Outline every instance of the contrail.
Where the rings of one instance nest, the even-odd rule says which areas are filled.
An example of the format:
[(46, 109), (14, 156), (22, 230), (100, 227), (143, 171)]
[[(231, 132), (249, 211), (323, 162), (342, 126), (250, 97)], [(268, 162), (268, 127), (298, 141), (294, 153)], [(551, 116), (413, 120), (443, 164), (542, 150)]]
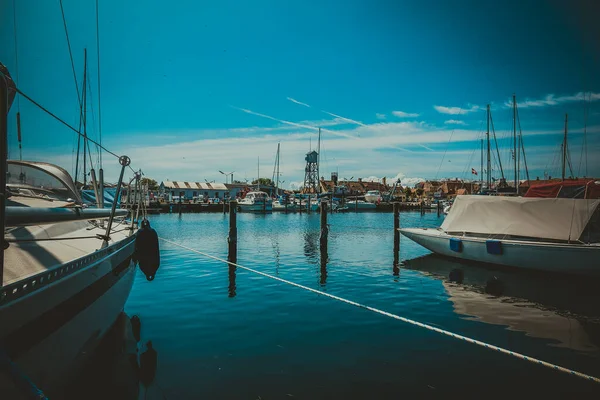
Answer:
[(293, 98), (289, 97), (287, 97), (287, 101), (288, 100), (292, 102), (306, 107), (311, 108), (311, 106), (305, 103), (299, 101)]
[(436, 150), (431, 149), (431, 148), (426, 146), (422, 144), (417, 144), (420, 146), (430, 151), (434, 152)]
[(367, 125), (359, 121), (354, 120), (347, 118), (331, 113), (327, 111), (321, 110), (322, 112), (334, 117), (347, 121), (347, 122), (361, 126), (367, 126)]
[[(234, 106), (229, 106), (233, 108), (249, 114), (265, 118), (281, 123), (302, 128), (318, 131), (319, 129), (318, 127), (296, 123), (291, 121), (283, 120), (267, 115), (252, 111), (252, 110), (242, 108)], [(339, 131), (334, 131), (323, 128), (321, 128), (321, 131), (330, 133), (337, 136), (349, 138), (354, 138), (350, 135)]]

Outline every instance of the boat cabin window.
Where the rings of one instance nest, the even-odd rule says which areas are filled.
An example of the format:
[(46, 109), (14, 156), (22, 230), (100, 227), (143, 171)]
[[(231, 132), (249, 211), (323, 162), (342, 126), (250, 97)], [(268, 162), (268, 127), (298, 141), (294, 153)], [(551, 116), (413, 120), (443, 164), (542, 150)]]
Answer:
[(7, 181), (7, 187), (11, 195), (16, 196), (36, 197), (53, 200), (64, 201), (73, 201), (78, 198), (65, 184), (53, 175), (45, 171), (26, 165), (12, 164), (8, 163), (6, 179)]

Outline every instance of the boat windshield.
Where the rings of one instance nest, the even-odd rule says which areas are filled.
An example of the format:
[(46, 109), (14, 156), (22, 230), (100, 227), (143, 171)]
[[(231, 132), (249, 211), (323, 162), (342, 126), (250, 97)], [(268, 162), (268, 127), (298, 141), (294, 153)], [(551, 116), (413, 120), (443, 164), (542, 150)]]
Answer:
[(73, 192), (72, 182), (66, 171), (54, 166), (50, 166), (56, 168), (58, 172), (64, 172), (69, 181), (65, 182), (65, 177), (60, 178), (46, 169), (44, 164), (40, 165), (17, 162), (8, 162), (6, 179), (7, 181), (7, 187), (12, 195), (41, 198), (52, 200), (65, 201), (78, 201), (79, 197)]

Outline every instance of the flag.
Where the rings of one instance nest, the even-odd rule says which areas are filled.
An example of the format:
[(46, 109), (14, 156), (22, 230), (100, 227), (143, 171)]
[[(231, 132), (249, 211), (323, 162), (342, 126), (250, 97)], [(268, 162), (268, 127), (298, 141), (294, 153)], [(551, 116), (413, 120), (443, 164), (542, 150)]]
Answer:
[(473, 168), (472, 168), (471, 172), (472, 170), (472, 174), (477, 175), (478, 174), (476, 170)]

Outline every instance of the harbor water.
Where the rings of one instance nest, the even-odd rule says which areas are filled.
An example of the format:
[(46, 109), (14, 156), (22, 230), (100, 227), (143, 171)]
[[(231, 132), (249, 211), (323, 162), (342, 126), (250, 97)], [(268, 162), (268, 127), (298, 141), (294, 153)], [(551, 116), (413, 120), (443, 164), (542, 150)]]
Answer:
[[(534, 397), (598, 396), (600, 385), (452, 338), (279, 282), (161, 242), (162, 265), (155, 280), (149, 283), (139, 272), (124, 311), (142, 318), (142, 344), (151, 340), (159, 358), (155, 379), (148, 389), (140, 389), (140, 398), (197, 399), (394, 399), (402, 397)], [(402, 236), (399, 268), (393, 267), (393, 214), (377, 213), (329, 215), (329, 260), (322, 266), (319, 251), (319, 214), (238, 215), (238, 263), (253, 269), (430, 325), (595, 376), (600, 376), (600, 296), (597, 282), (569, 277), (530, 273), (469, 264), (464, 265), (430, 255), (428, 251)], [(216, 214), (153, 215), (150, 222), (162, 238), (227, 259), (228, 215)], [(433, 213), (401, 212), (402, 227), (438, 227), (443, 218)], [(464, 271), (464, 283), (449, 282), (448, 275), (455, 267)], [(489, 281), (496, 277), (496, 295), (489, 294)]]

